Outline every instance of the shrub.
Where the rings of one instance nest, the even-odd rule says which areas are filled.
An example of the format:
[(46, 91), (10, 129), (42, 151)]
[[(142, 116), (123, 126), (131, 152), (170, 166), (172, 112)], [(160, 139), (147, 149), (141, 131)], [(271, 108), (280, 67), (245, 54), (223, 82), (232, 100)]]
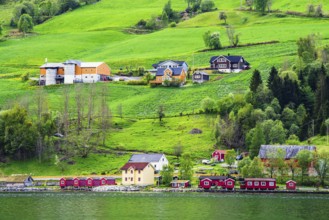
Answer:
[(214, 7), (215, 5), (213, 1), (211, 0), (204, 0), (203, 2), (202, 0), (201, 7), (201, 11), (203, 12), (207, 12), (211, 11)]
[(128, 81), (127, 84), (128, 85), (146, 85), (149, 83), (147, 81), (141, 80), (130, 80), (132, 81)]
[(170, 27), (176, 27), (176, 22), (171, 22), (170, 25)]
[(203, 36), (204, 42), (206, 46), (212, 49), (220, 49), (221, 47), (220, 39), (220, 35), (219, 32), (216, 32), (212, 33), (210, 31), (206, 32)]
[(21, 78), (22, 82), (25, 82), (29, 80), (29, 73), (24, 73), (26, 74), (21, 75)]

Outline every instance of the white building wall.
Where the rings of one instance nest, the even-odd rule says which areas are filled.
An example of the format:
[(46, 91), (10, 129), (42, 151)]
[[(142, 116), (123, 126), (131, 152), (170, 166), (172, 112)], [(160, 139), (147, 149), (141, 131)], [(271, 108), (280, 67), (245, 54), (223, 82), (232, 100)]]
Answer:
[(100, 81), (100, 75), (98, 74), (82, 74), (82, 81), (85, 83), (94, 83)]
[(64, 84), (72, 84), (74, 83), (75, 75), (75, 64), (65, 64), (64, 71)]
[(156, 171), (160, 171), (163, 170), (163, 166), (166, 165), (168, 166), (169, 163), (166, 157), (165, 156), (164, 154), (158, 162), (151, 162), (152, 165)]
[(46, 69), (46, 76), (45, 85), (52, 85), (56, 84), (56, 81), (57, 69)]

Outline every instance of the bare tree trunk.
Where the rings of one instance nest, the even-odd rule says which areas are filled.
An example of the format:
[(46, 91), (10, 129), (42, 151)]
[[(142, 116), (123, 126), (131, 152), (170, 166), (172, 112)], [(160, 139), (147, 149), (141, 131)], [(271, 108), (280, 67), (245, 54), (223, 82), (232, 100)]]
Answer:
[(111, 112), (108, 106), (107, 99), (108, 93), (108, 89), (107, 85), (103, 85), (101, 89), (101, 99), (100, 118), (100, 125), (102, 137), (102, 142), (103, 146), (105, 146), (106, 136), (108, 135), (111, 125), (111, 116), (112, 118)]
[(79, 136), (81, 129), (82, 131), (82, 127), (83, 111), (84, 102), (83, 97), (83, 91), (81, 85), (82, 84), (78, 84), (75, 88), (75, 99), (76, 103), (77, 119), (77, 125), (76, 130), (77, 128), (77, 133)]
[(92, 122), (94, 114), (94, 104), (95, 100), (94, 100), (96, 96), (95, 89), (95, 83), (94, 85), (93, 83), (89, 85), (89, 89), (88, 104), (88, 112), (87, 116), (88, 124), (88, 129), (92, 128), (91, 127)]
[(69, 107), (70, 96), (69, 92), (70, 92), (68, 87), (66, 86), (63, 91), (64, 101), (63, 115), (64, 135), (67, 136), (69, 131), (70, 120)]
[(36, 91), (34, 99), (35, 103), (36, 101), (37, 112), (36, 110), (37, 116), (37, 135), (38, 135), (36, 143), (36, 150), (38, 157), (40, 163), (42, 160), (42, 156), (44, 152), (45, 148), (44, 137), (45, 139), (44, 134), (42, 130), (42, 115), (46, 112), (48, 111), (47, 101), (45, 93), (44, 93), (42, 88), (40, 88)]

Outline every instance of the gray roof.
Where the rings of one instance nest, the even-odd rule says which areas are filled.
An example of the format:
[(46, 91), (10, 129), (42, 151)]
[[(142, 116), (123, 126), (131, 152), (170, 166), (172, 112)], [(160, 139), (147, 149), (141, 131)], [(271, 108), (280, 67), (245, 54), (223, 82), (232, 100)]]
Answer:
[(156, 76), (163, 76), (164, 74), (164, 72), (166, 69), (170, 69), (172, 71), (172, 75), (174, 76), (178, 76), (181, 75), (182, 71), (183, 71), (183, 67), (178, 67), (176, 68), (158, 68), (157, 71)]
[(317, 147), (313, 146), (309, 146), (291, 145), (261, 145), (259, 152), (259, 156), (262, 160), (263, 159), (271, 158), (271, 153), (276, 153), (278, 149), (282, 148), (285, 153), (285, 159), (295, 158), (297, 154), (300, 150), (304, 150), (315, 151)]
[(77, 60), (68, 60), (63, 63), (65, 64), (76, 64), (80, 66), (81, 66), (81, 61)]
[(164, 154), (133, 154), (129, 160), (129, 162), (159, 162), (161, 158)]
[(205, 72), (201, 71), (196, 71), (192, 74), (194, 75), (195, 74), (208, 75), (210, 75)]
[(188, 64), (184, 61), (179, 61), (171, 60), (167, 60), (165, 61), (161, 61), (157, 63), (151, 65), (155, 68), (156, 68), (160, 65), (159, 64), (166, 62), (170, 62), (170, 61), (175, 63), (180, 66), (182, 66), (185, 62), (186, 66)]
[(221, 55), (219, 56), (215, 56), (211, 57), (210, 62), (211, 63), (212, 63), (219, 57), (224, 57), (230, 61), (232, 63), (239, 63), (240, 60), (243, 59), (243, 61), (246, 65), (250, 65), (249, 64), (242, 56), (227, 56)]
[(49, 68), (51, 69), (52, 68), (64, 68), (64, 65), (61, 63), (46, 63), (41, 66), (39, 67), (42, 68), (47, 68), (45, 69)]

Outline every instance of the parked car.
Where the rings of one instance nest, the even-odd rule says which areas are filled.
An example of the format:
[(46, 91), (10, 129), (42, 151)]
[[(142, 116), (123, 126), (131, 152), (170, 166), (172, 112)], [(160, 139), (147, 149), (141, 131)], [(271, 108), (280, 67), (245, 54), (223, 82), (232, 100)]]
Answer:
[(204, 159), (202, 160), (202, 164), (204, 164), (208, 165), (212, 162), (210, 160)]
[(236, 155), (236, 160), (242, 160), (243, 159), (243, 155), (238, 155), (237, 157)]

